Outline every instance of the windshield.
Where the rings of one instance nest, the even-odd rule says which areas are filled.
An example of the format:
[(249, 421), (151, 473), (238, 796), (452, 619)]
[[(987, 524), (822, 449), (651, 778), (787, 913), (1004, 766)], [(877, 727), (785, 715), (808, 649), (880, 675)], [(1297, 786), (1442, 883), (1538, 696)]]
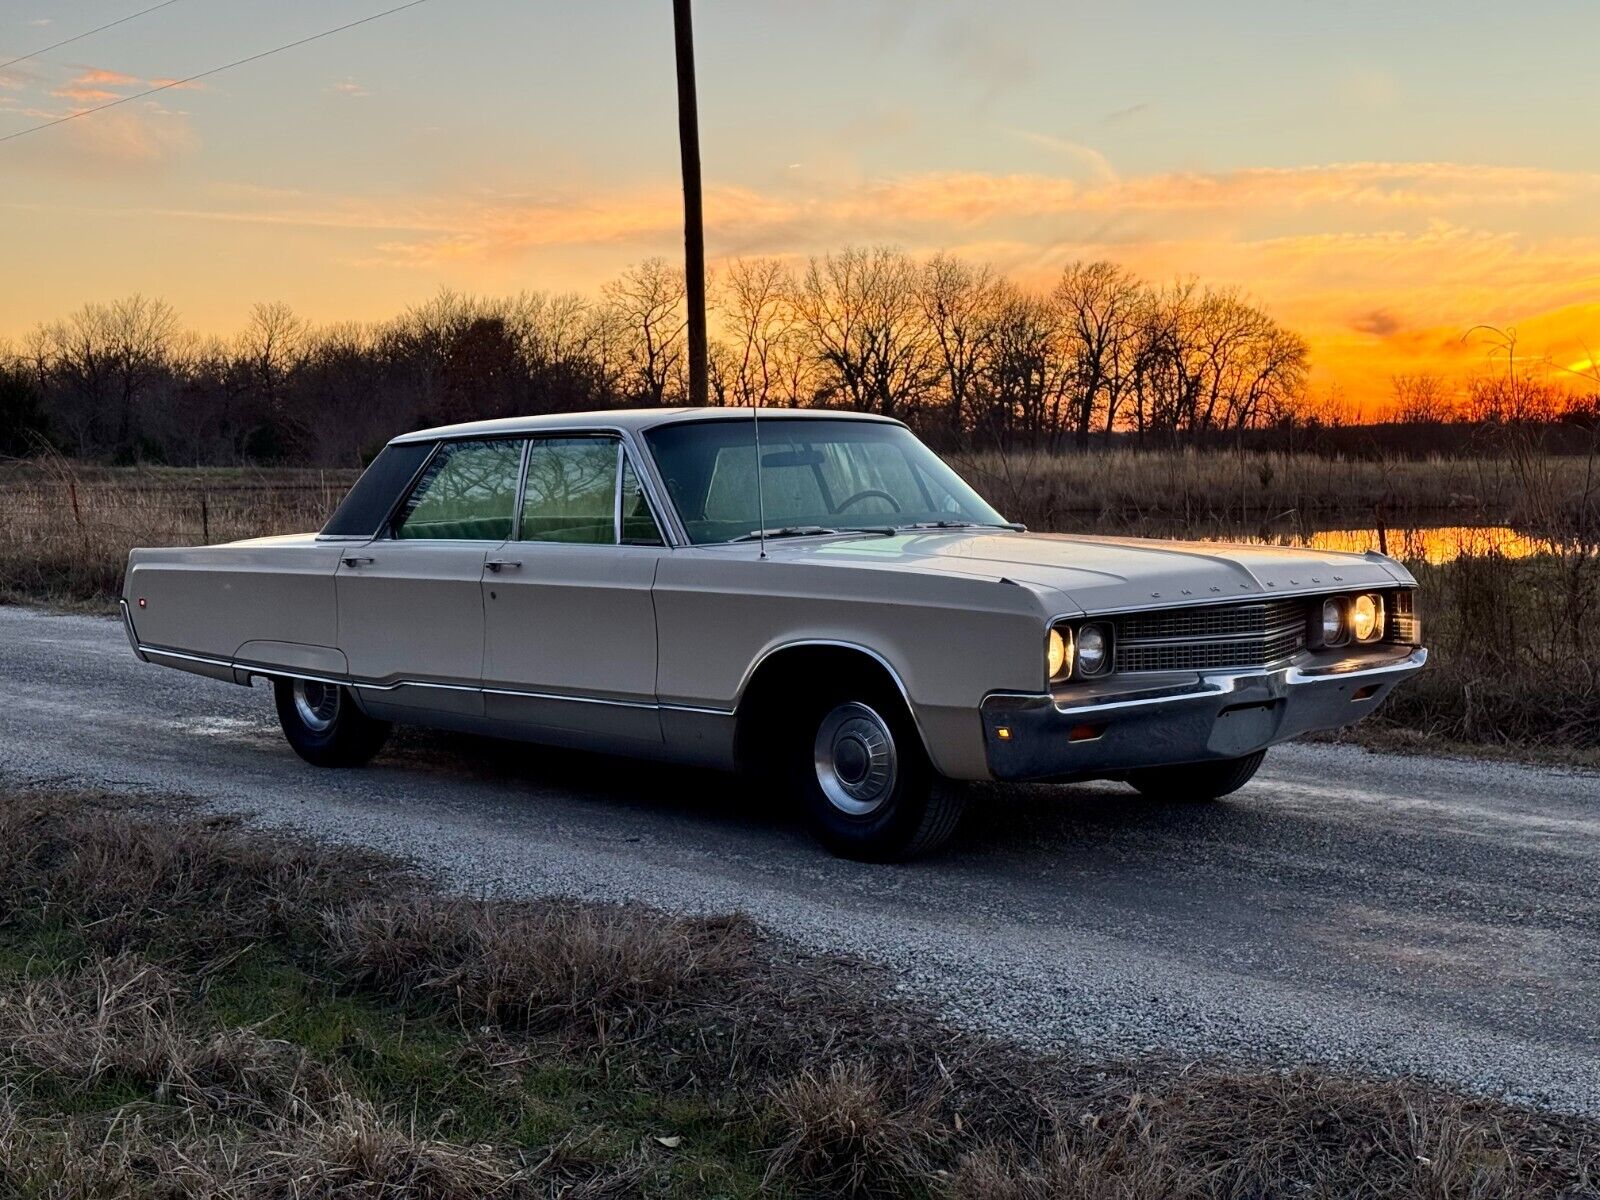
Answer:
[(686, 422), (652, 429), (644, 435), (690, 539), (696, 544), (732, 541), (762, 529), (810, 533), (841, 530), (947, 524), (1004, 525), (1004, 520), (948, 466), (901, 425), (846, 419), (788, 419), (778, 417), (761, 419), (761, 501), (757, 504), (754, 423), (749, 419)]

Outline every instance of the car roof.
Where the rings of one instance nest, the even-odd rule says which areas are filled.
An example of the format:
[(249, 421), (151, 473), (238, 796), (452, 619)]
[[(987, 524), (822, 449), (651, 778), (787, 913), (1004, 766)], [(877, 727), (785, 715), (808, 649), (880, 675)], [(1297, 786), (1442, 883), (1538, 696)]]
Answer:
[[(725, 407), (679, 408), (658, 408), (602, 410), (505, 418), (441, 426), (407, 433), (392, 439), (391, 444), (451, 439), (559, 432), (566, 430), (619, 430), (638, 432), (659, 426), (706, 421), (750, 419), (753, 409)], [(901, 424), (890, 418), (850, 411), (827, 409), (784, 409), (762, 408), (758, 412), (763, 421), (829, 418)]]

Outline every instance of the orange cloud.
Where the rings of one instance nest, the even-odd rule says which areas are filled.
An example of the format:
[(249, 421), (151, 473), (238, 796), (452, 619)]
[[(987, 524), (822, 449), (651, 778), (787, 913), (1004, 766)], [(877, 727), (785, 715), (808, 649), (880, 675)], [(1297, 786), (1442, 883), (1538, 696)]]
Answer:
[(81, 104), (89, 104), (107, 101), (119, 98), (120, 94), (102, 89), (70, 85), (50, 92), (55, 97), (72, 100)]
[(123, 87), (135, 85), (141, 82), (139, 78), (122, 73), (105, 69), (91, 68), (77, 77), (73, 82), (78, 85), (101, 85)]
[[(147, 113), (127, 105), (63, 124), (46, 136), (15, 142), (13, 162), (39, 172), (73, 178), (101, 179), (158, 173), (172, 166), (195, 150), (199, 144), (187, 120), (176, 114)], [(61, 114), (38, 113), (46, 119)]]
[[(1600, 237), (1590, 215), (1600, 207), (1600, 173), (1457, 163), (1357, 163), (1123, 176), (1064, 142), (1078, 179), (1035, 174), (925, 173), (874, 179), (827, 179), (790, 171), (764, 188), (712, 182), (706, 192), (707, 230), (713, 256), (769, 254), (799, 259), (851, 243), (890, 242), (920, 253), (942, 248), (988, 262), (1027, 285), (1044, 286), (1073, 258), (1109, 258), (1156, 282), (1191, 273), (1210, 285), (1240, 287), (1312, 343), (1317, 386), (1334, 384), (1373, 403), (1387, 395), (1390, 375), (1423, 371), (1460, 375), (1483, 366), (1483, 348), (1460, 339), (1477, 322), (1518, 326), (1528, 353), (1587, 362), (1586, 341), (1600, 349)], [(328, 259), (373, 280), (374, 295), (393, 285), (377, 272), (398, 270), (456, 287), (495, 287), (508, 278), (543, 277), (562, 286), (584, 286), (647, 254), (675, 254), (681, 245), (681, 200), (675, 178), (636, 187), (578, 194), (422, 196), (400, 201), (233, 188), (212, 208), (146, 210), (125, 215), (321, 230)]]

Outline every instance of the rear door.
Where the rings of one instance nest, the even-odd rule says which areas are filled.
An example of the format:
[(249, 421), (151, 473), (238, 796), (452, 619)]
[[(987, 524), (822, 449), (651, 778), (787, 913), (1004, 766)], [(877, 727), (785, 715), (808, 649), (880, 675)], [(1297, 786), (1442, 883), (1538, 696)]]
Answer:
[(482, 716), (481, 676), (483, 667), (484, 617), (481, 583), (485, 558), (511, 534), (525, 442), (521, 439), (484, 439), (442, 443), (424, 468), (387, 530), (367, 545), (345, 549), (336, 576), (340, 644), (354, 678), (374, 685), (362, 691), (362, 698), (376, 713), (403, 717), (408, 710), (424, 709), (470, 716)]
[(482, 589), (486, 626), (484, 677), (486, 712), (491, 718), (567, 735), (570, 740), (601, 746), (662, 740), (656, 698), (656, 625), (651, 591), (659, 559), (667, 550), (623, 442), (611, 435), (564, 435), (532, 439), (526, 458), (525, 482), (516, 535), (487, 557)]

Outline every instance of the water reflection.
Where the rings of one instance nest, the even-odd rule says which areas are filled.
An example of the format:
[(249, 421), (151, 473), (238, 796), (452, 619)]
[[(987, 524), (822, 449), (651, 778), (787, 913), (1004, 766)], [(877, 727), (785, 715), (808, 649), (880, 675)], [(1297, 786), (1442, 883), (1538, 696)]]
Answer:
[(1552, 552), (1552, 542), (1505, 525), (1426, 524), (1381, 530), (1375, 527), (1316, 528), (1300, 522), (1262, 524), (1211, 520), (1200, 526), (1159, 520), (1138, 522), (1119, 529), (1069, 522), (1067, 531), (1310, 548), (1340, 552), (1380, 551), (1405, 561), (1443, 564), (1463, 556), (1496, 553), (1508, 558), (1523, 558)]
[[(1360, 552), (1379, 549), (1398, 559), (1441, 564), (1462, 556), (1496, 553), (1509, 558), (1522, 558), (1551, 551), (1549, 541), (1531, 537), (1507, 526), (1471, 526), (1457, 525), (1380, 531), (1375, 528), (1323, 530), (1272, 538), (1248, 537), (1244, 540), (1335, 551)], [(1206, 540), (1231, 540), (1224, 538), (1209, 538)]]

